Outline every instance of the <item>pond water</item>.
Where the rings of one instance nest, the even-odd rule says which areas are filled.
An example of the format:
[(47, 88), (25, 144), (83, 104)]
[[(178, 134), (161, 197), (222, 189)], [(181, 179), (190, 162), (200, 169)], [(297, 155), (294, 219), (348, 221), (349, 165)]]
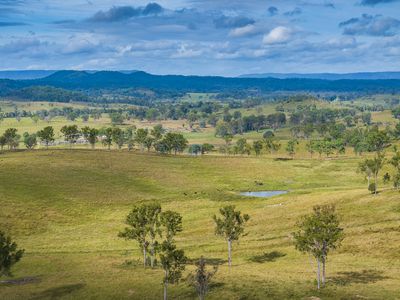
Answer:
[(248, 192), (243, 192), (239, 194), (245, 196), (256, 197), (267, 198), (288, 193), (288, 191), (278, 190), (274, 190), (276, 191), (266, 191)]

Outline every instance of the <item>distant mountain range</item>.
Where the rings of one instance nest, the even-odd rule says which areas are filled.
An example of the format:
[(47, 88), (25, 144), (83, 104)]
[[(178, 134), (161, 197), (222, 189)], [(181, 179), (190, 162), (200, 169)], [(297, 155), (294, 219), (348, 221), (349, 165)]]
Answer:
[[(38, 79), (46, 77), (60, 71), (61, 70), (9, 70), (5, 71), (0, 71), (0, 79), (22, 80)], [(129, 70), (127, 71), (119, 71), (119, 72), (127, 74), (137, 71), (133, 70)], [(93, 73), (94, 73), (98, 71), (92, 70), (88, 70), (84, 72)]]
[(239, 76), (241, 78), (268, 78), (289, 79), (296, 78), (311, 79), (334, 80), (381, 80), (400, 79), (400, 72), (361, 72), (359, 73), (342, 73), (344, 74), (336, 73), (271, 73), (251, 74), (247, 74)]
[[(282, 79), (269, 77), (265, 78), (240, 78), (212, 76), (155, 75), (140, 71), (126, 71), (122, 72), (110, 71), (53, 71), (50, 75), (41, 78), (18, 80), (0, 79), (0, 95), (5, 96), (16, 95), (20, 97), (27, 93), (26, 89), (30, 88), (29, 93), (35, 92), (31, 89), (42, 87), (59, 88), (72, 91), (77, 90), (81, 91), (127, 89), (148, 89), (161, 92), (176, 92), (180, 93), (193, 92), (237, 93), (244, 92), (246, 96), (250, 93), (295, 92), (305, 92), (320, 93), (324, 92), (339, 93), (400, 93), (400, 79), (349, 79), (331, 80), (315, 78), (286, 78)], [(38, 71), (37, 76), (46, 74)]]
[[(288, 79), (292, 79), (296, 78), (307, 79), (336, 80), (381, 80), (400, 79), (400, 72), (361, 72), (357, 73), (270, 73), (250, 74), (240, 75), (239, 78), (265, 78)], [(0, 71), (0, 79), (25, 80), (45, 78), (61, 70), (11, 70), (9, 71)], [(123, 71), (116, 71), (120, 73), (129, 74), (139, 72), (136, 70), (127, 70)], [(102, 71), (91, 70), (87, 70), (82, 72), (85, 72), (91, 74)], [(207, 77), (214, 77), (212, 76), (204, 76)]]

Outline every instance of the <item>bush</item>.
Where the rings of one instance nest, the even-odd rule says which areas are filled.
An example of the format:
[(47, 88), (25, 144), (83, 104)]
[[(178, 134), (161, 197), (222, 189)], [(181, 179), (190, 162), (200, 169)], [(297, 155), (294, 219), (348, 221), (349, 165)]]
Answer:
[(375, 193), (376, 191), (376, 184), (374, 183), (370, 183), (368, 189), (371, 193)]

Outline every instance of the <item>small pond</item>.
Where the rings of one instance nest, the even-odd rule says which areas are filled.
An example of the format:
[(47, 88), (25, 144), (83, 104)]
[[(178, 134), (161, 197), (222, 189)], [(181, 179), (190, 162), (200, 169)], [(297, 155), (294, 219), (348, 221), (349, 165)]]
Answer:
[(288, 191), (278, 190), (274, 190), (276, 191), (266, 191), (248, 192), (243, 192), (239, 194), (243, 196), (258, 197), (263, 198), (267, 198), (288, 193)]

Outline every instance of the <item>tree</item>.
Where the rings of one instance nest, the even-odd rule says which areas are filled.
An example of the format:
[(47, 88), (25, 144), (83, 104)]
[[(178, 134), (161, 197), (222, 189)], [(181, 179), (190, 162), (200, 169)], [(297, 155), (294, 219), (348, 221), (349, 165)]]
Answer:
[(0, 148), (2, 151), (4, 147), (7, 143), (6, 139), (4, 135), (0, 136)]
[(125, 142), (125, 136), (124, 131), (117, 127), (114, 127), (112, 130), (112, 138), (113, 142), (117, 145), (118, 149), (121, 149), (123, 146)]
[(110, 149), (112, 144), (113, 138), (113, 128), (110, 127), (103, 129), (103, 133), (102, 142), (105, 147), (106, 145), (109, 151)]
[(145, 142), (148, 135), (148, 130), (146, 129), (140, 128), (136, 130), (135, 140), (140, 146), (142, 153), (145, 147)]
[(158, 246), (158, 242), (156, 241), (156, 237), (161, 235), (160, 224), (161, 226), (160, 220), (161, 206), (155, 202), (134, 207), (128, 215), (126, 219), (126, 224), (129, 225), (125, 230), (119, 233), (119, 236), (124, 238), (138, 241), (144, 257), (144, 266), (146, 266), (148, 249), (150, 251), (150, 264), (153, 269), (154, 265), (155, 257)]
[(211, 152), (214, 148), (214, 145), (207, 143), (205, 143), (201, 145), (201, 152), (202, 154)]
[(5, 276), (10, 276), (12, 275), (11, 271), (11, 267), (19, 261), (22, 257), (25, 251), (17, 248), (18, 247), (16, 243), (12, 241), (10, 236), (7, 236), (4, 232), (0, 231), (0, 277)]
[(177, 233), (182, 231), (182, 218), (180, 214), (176, 212), (172, 211), (165, 211), (160, 214), (160, 223), (163, 227), (164, 232), (166, 240), (172, 242), (174, 237)]
[(54, 141), (54, 130), (52, 126), (48, 126), (37, 132), (37, 135), (46, 146), (46, 149), (48, 149), (49, 144)]
[(78, 126), (76, 125), (66, 125), (62, 127), (60, 131), (64, 136), (65, 141), (69, 142), (70, 146), (71, 146), (76, 142), (79, 137), (80, 131), (79, 133)]
[(253, 143), (253, 148), (255, 152), (256, 156), (260, 155), (261, 152), (263, 147), (263, 142), (259, 140), (255, 141)]
[(371, 123), (371, 113), (369, 112), (365, 113), (364, 112), (361, 116), (362, 120), (365, 125), (370, 125)]
[(148, 135), (144, 141), (144, 145), (146, 148), (149, 153), (151, 149), (154, 144), (155, 140), (153, 137), (149, 136)]
[(7, 145), (8, 145), (8, 149), (10, 150), (18, 148), (19, 143), (20, 135), (17, 134), (17, 129), (15, 128), (9, 128), (4, 132), (3, 136)]
[(132, 210), (128, 215), (125, 222), (129, 227), (126, 227), (123, 231), (118, 234), (119, 237), (122, 237), (128, 240), (135, 240), (138, 242), (141, 249), (143, 253), (143, 259), (144, 267), (146, 267), (147, 259), (147, 252), (149, 244), (147, 240), (147, 228), (148, 224), (147, 215), (147, 205), (142, 205), (140, 206), (135, 206)]
[(37, 124), (39, 120), (39, 116), (35, 114), (36, 115), (32, 115), (31, 118), (35, 124)]
[(114, 113), (110, 113), (109, 116), (111, 120), (111, 123), (114, 125), (119, 125), (123, 124), (125, 118), (124, 117), (121, 113), (115, 112)]
[(150, 133), (153, 137), (155, 141), (156, 142), (157, 142), (162, 139), (162, 137), (165, 132), (165, 130), (161, 124), (158, 124), (154, 126), (153, 129), (151, 129)]
[(375, 151), (379, 152), (381, 151), (390, 145), (390, 139), (386, 131), (379, 131), (378, 128), (375, 128), (369, 132), (368, 133), (366, 139), (369, 149), (369, 151)]
[(287, 153), (293, 158), (295, 154), (296, 150), (296, 145), (298, 145), (298, 141), (296, 139), (292, 139), (288, 141), (286, 148)]
[(393, 156), (390, 160), (389, 162), (395, 169), (395, 174), (393, 177), (393, 186), (397, 189), (399, 189), (400, 187), (400, 152), (396, 146), (394, 148), (394, 152), (395, 152)]
[(181, 134), (179, 133), (175, 133), (169, 132), (165, 135), (164, 140), (165, 142), (168, 146), (169, 152), (175, 151), (174, 152), (175, 156), (178, 152), (183, 152), (186, 147), (187, 147), (188, 143), (187, 139)]
[(242, 215), (240, 211), (235, 211), (235, 206), (231, 205), (229, 206), (221, 207), (219, 211), (222, 217), (220, 218), (215, 215), (214, 214), (213, 218), (216, 224), (215, 234), (224, 237), (228, 244), (228, 262), (229, 268), (231, 265), (231, 258), (232, 242), (239, 240), (240, 237), (246, 235), (244, 232), (244, 226), (246, 222), (250, 219), (249, 215), (245, 214)]
[(197, 156), (198, 154), (202, 152), (202, 146), (198, 144), (193, 144), (189, 146), (188, 152), (193, 155)]
[(379, 152), (378, 152), (372, 160), (371, 159), (370, 165), (372, 173), (374, 177), (374, 182), (375, 186), (374, 193), (376, 196), (377, 192), (377, 188), (378, 184), (377, 182), (378, 178), (378, 174), (380, 170), (381, 170), (385, 163), (385, 158), (383, 153)]
[(217, 271), (217, 266), (214, 266), (213, 271), (209, 272), (206, 268), (206, 261), (202, 256), (197, 263), (196, 261), (196, 264), (197, 268), (195, 272), (195, 273), (190, 275), (189, 277), (189, 281), (190, 283), (196, 290), (200, 300), (204, 300), (209, 290), (210, 283), (211, 279), (215, 274)]
[(313, 213), (305, 216), (297, 223), (298, 231), (294, 232), (293, 235), (296, 249), (302, 252), (311, 254), (317, 260), (317, 286), (320, 290), (321, 274), (321, 262), (322, 264), (322, 285), (325, 285), (326, 267), (326, 263), (329, 252), (339, 247), (343, 238), (343, 229), (339, 226), (340, 224), (339, 219), (335, 211), (335, 207), (332, 205), (326, 205), (322, 206), (315, 206), (313, 209)]
[(370, 159), (365, 159), (365, 160), (359, 163), (358, 170), (359, 173), (363, 173), (366, 176), (368, 184), (368, 188), (370, 185), (371, 181), (370, 181), (373, 174), (372, 168), (372, 160)]
[(131, 151), (134, 147), (134, 137), (135, 127), (130, 127), (126, 129), (125, 133), (125, 137), (128, 149), (128, 151)]
[(161, 207), (160, 204), (156, 203), (151, 203), (146, 205), (146, 212), (147, 224), (146, 229), (147, 233), (149, 236), (150, 258), (150, 263), (153, 269), (154, 265), (157, 249), (158, 251), (158, 243), (156, 239), (157, 237), (161, 235), (161, 231), (160, 226), (161, 225), (160, 220)]
[(95, 147), (95, 145), (98, 139), (99, 130), (95, 128), (91, 128), (87, 126), (86, 126), (82, 128), (82, 133), (85, 139), (88, 141), (92, 148), (93, 150)]
[(161, 265), (164, 271), (164, 281), (163, 279), (164, 287), (164, 300), (167, 300), (167, 294), (168, 284), (174, 284), (179, 282), (182, 276), (182, 272), (184, 271), (187, 258), (185, 255), (183, 250), (177, 248), (173, 242), (165, 240), (161, 245), (160, 250), (160, 259)]
[(313, 140), (309, 140), (306, 144), (306, 148), (309, 153), (310, 153), (310, 157), (312, 158), (313, 154), (314, 154), (316, 146), (315, 148), (315, 144), (317, 143)]
[(37, 144), (37, 139), (36, 134), (30, 134), (27, 132), (26, 131), (23, 135), (23, 141), (27, 149), (33, 149)]

